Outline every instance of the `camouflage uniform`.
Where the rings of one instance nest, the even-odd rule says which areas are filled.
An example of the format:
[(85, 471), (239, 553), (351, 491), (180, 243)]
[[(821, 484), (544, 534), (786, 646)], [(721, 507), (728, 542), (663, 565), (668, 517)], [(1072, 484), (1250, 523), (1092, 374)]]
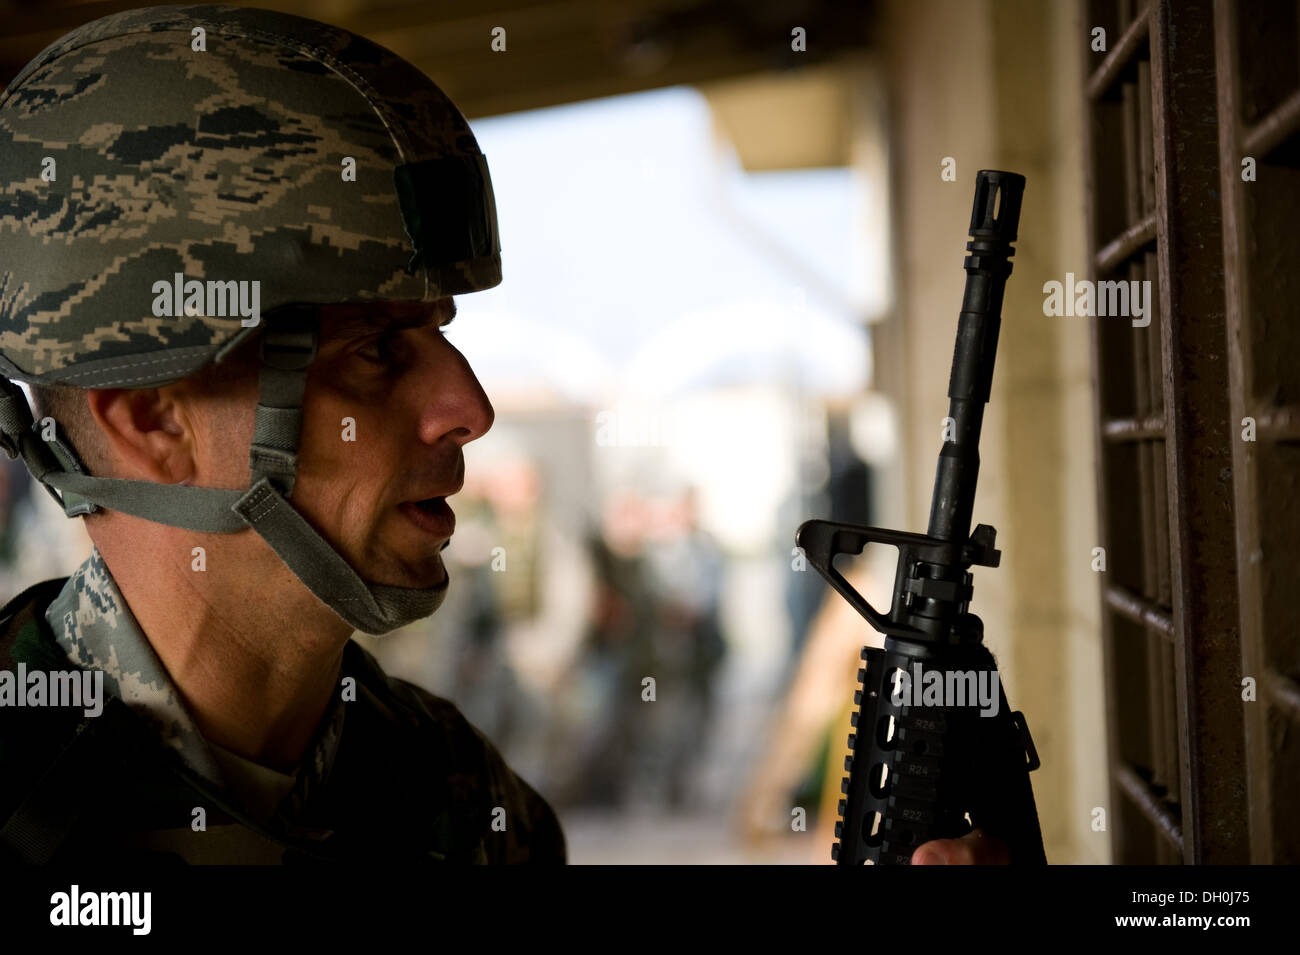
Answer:
[[(449, 702), (383, 673), (373, 658), (352, 640), (345, 649), (340, 678), (356, 679), (356, 701), (334, 697), (295, 774), (278, 774), (221, 750), (202, 738), (96, 550), (69, 579), (44, 582), (23, 593), (0, 612), (0, 669), (102, 669), (106, 699), (100, 716), (84, 717), (82, 708), (0, 707), (0, 857), (33, 862), (180, 861), (195, 863), (270, 863), (308, 861), (378, 861), (485, 863), (565, 862), (564, 837), (551, 806), (507, 766), (495, 747)], [(204, 810), (206, 830), (192, 828), (199, 807)]]

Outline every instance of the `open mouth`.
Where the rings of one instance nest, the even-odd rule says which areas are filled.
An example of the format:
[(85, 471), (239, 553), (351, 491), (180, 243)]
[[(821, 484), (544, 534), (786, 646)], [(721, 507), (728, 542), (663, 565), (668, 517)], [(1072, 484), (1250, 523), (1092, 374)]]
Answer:
[(414, 524), (424, 530), (440, 537), (449, 538), (455, 530), (455, 516), (444, 495), (418, 501), (402, 503), (398, 509)]

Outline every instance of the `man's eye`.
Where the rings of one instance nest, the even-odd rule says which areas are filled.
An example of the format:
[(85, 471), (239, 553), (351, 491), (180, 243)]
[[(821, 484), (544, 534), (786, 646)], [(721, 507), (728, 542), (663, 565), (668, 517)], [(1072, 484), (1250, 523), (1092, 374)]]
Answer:
[(365, 360), (374, 364), (388, 366), (396, 363), (397, 357), (392, 341), (386, 339), (377, 339), (355, 352)]

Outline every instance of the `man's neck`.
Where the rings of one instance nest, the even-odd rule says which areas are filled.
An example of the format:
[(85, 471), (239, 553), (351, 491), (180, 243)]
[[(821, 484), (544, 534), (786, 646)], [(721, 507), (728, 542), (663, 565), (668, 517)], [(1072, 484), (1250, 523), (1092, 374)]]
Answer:
[[(191, 541), (178, 541), (175, 529), (157, 527), (129, 542), (113, 535), (96, 535), (95, 543), (129, 607), (205, 738), (226, 749), (269, 768), (290, 771), (300, 762), (338, 685), (343, 651), (352, 629), (318, 601), (264, 545), (265, 554), (237, 554), (234, 540), (208, 544), (203, 572), (191, 568)], [(237, 542), (256, 550), (260, 542)]]

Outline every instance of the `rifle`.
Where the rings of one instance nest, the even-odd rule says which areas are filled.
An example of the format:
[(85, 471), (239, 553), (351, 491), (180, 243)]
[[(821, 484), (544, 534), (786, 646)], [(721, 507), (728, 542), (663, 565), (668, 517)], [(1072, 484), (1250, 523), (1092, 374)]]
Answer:
[[(977, 826), (1007, 842), (1012, 863), (1047, 864), (1029, 775), (1040, 763), (1022, 713), (1010, 711), (993, 656), (983, 644), (983, 623), (968, 609), (972, 594), (971, 566), (998, 567), (994, 528), (983, 523), (970, 530), (979, 464), (978, 444), (985, 405), (989, 397), (1006, 281), (1010, 274), (1025, 178), (1010, 172), (983, 170), (978, 173), (964, 267), (967, 274), (949, 386), (950, 410), (939, 458), (926, 535), (811, 519), (800, 526), (795, 537), (810, 563), (885, 638), (883, 650), (864, 646), (848, 755), (832, 855), (839, 864), (909, 864), (914, 848), (932, 839), (961, 837)], [(839, 554), (860, 554), (868, 542), (897, 546), (898, 560), (890, 611), (882, 615), (832, 565)]]

